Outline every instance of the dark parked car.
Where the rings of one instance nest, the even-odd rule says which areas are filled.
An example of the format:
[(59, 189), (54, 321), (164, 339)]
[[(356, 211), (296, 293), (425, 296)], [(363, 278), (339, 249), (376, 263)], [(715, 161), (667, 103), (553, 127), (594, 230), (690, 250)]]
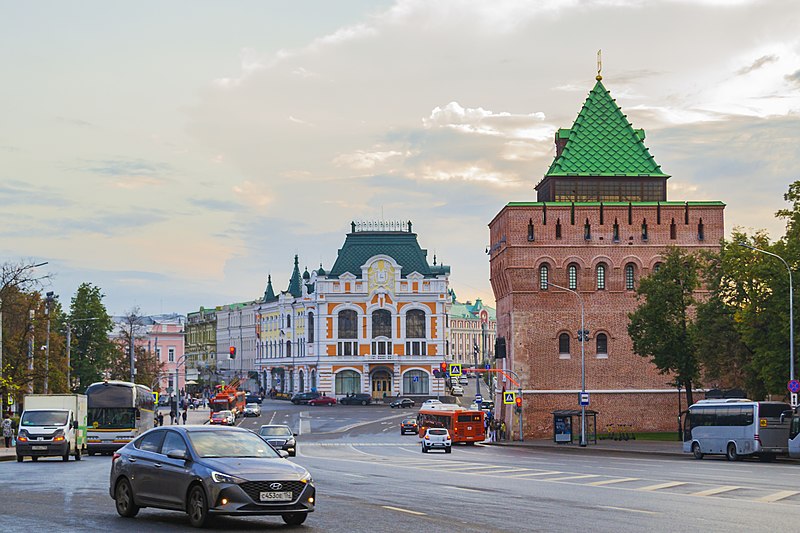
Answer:
[(211, 515), (280, 515), (288, 525), (301, 525), (315, 506), (315, 488), (307, 469), (286, 460), (261, 438), (250, 431), (240, 428), (197, 426), (169, 426), (152, 429), (114, 453), (111, 467), (109, 493), (116, 503), (116, 510), (123, 517), (135, 517), (140, 508), (150, 507), (187, 512), (191, 526), (202, 527)]
[(364, 393), (357, 393), (353, 394), (350, 394), (338, 400), (338, 403), (342, 405), (367, 405), (372, 403), (372, 399), (371, 395)]
[(321, 393), (317, 392), (305, 392), (301, 393), (298, 393), (291, 397), (291, 402), (296, 405), (303, 404), (308, 404), (309, 400), (317, 398), (321, 396)]
[(259, 435), (271, 445), (275, 450), (284, 450), (291, 456), (296, 456), (297, 448), (296, 436), (288, 426), (284, 425), (262, 425), (258, 431)]
[(410, 408), (415, 406), (415, 401), (409, 398), (403, 398), (394, 401), (389, 404), (391, 408)]
[(262, 400), (263, 400), (260, 396), (253, 394), (247, 394), (246, 397), (246, 403), (256, 403), (260, 405), (262, 404)]
[(408, 432), (414, 434), (418, 434), (418, 426), (416, 418), (406, 418), (401, 421), (400, 427), (402, 436)]

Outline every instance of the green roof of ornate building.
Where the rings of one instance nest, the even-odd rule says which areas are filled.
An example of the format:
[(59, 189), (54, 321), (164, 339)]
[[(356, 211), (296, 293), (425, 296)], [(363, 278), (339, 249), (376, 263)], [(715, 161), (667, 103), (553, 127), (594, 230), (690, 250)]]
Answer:
[(288, 291), (292, 296), (297, 297), (302, 296), (301, 280), (301, 276), (299, 270), (298, 257), (299, 256), (295, 255), (294, 262), (294, 267), (292, 275), (289, 282)]
[(338, 252), (337, 259), (327, 276), (332, 277), (338, 277), (348, 271), (359, 278), (362, 274), (361, 267), (366, 264), (369, 259), (377, 255), (385, 255), (390, 257), (402, 267), (402, 276), (406, 277), (413, 272), (417, 272), (425, 277), (432, 277), (449, 273), (451, 267), (443, 265), (429, 265), (427, 261), (427, 251), (421, 248), (417, 240), (417, 234), (411, 232), (409, 222), (409, 231), (384, 231), (356, 230), (354, 225), (352, 232), (347, 234), (344, 245)]
[(271, 275), (268, 275), (268, 281), (264, 295), (263, 300), (265, 302), (269, 302), (277, 300), (272, 284), (271, 279)]
[(485, 306), (480, 298), (476, 299), (474, 304), (470, 302), (463, 303), (455, 301), (455, 294), (451, 292), (453, 302), (449, 314), (449, 318), (480, 319), (480, 311), (484, 309), (487, 311), (489, 320), (494, 322), (496, 319), (496, 310), (490, 306)]
[(556, 135), (557, 144), (562, 143), (563, 147), (559, 152), (544, 177), (561, 176), (669, 177), (661, 169), (643, 142), (645, 137), (643, 130), (636, 130), (628, 120), (599, 79), (588, 96), (571, 129), (560, 129)]

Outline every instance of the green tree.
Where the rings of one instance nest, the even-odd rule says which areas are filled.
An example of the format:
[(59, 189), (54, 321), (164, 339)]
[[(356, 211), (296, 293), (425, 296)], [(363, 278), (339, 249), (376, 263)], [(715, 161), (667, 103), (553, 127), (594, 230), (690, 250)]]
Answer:
[(697, 256), (686, 253), (678, 248), (669, 248), (660, 269), (652, 275), (642, 279), (637, 290), (637, 298), (640, 303), (635, 312), (629, 314), (628, 332), (633, 344), (633, 351), (641, 356), (650, 358), (662, 374), (671, 373), (679, 384), (685, 387), (688, 404), (693, 403), (693, 387), (700, 374), (700, 362), (693, 338), (694, 334), (693, 312), (696, 301), (693, 295), (699, 286), (698, 268), (699, 260)]
[(117, 353), (111, 367), (111, 375), (113, 379), (130, 380), (130, 353), (131, 339), (133, 339), (136, 375), (134, 381), (157, 391), (159, 374), (163, 373), (165, 365), (158, 360), (157, 353), (151, 351), (143, 345), (145, 328), (138, 308), (132, 308), (122, 319), (119, 332), (114, 341), (117, 349)]
[(104, 296), (99, 288), (89, 283), (83, 283), (78, 288), (75, 295), (72, 299), (71, 306), (70, 320), (73, 333), (71, 341), (71, 354), (73, 390), (83, 392), (90, 383), (101, 381), (109, 367), (116, 351), (115, 345), (108, 337), (113, 328), (113, 323), (102, 301)]

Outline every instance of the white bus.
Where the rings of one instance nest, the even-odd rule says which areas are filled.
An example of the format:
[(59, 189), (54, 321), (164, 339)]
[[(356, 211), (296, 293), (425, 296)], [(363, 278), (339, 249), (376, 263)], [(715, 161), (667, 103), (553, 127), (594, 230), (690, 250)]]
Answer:
[(789, 439), (789, 455), (793, 458), (800, 458), (800, 408), (796, 408), (791, 419), (791, 425)]
[(791, 408), (788, 404), (780, 402), (757, 402), (745, 399), (700, 400), (683, 413), (683, 452), (692, 454), (697, 459), (702, 459), (705, 454), (721, 454), (726, 456), (728, 460), (735, 461), (744, 456), (758, 456), (761, 460), (770, 461), (777, 455), (784, 455), (788, 453), (789, 434), (791, 421)]
[(87, 439), (89, 456), (98, 453), (112, 453), (154, 426), (154, 399), (151, 389), (143, 385), (120, 381), (106, 381), (92, 384), (86, 390), (88, 409), (88, 430)]

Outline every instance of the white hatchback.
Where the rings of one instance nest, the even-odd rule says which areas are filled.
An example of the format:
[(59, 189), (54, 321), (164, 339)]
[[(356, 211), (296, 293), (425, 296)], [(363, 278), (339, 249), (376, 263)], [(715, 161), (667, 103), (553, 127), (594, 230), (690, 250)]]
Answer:
[(447, 453), (451, 453), (452, 440), (447, 429), (443, 428), (428, 428), (426, 431), (424, 436), (421, 440), (421, 452), (426, 453), (432, 449), (443, 449)]

